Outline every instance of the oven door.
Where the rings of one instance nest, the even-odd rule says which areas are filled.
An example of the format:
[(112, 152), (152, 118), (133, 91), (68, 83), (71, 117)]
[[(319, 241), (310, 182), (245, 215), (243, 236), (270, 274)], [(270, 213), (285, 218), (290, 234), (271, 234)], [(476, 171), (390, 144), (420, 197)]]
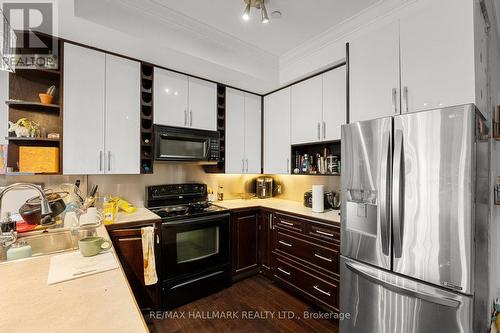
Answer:
[(221, 214), (187, 219), (162, 223), (162, 279), (166, 280), (200, 272), (229, 263), (229, 214)]

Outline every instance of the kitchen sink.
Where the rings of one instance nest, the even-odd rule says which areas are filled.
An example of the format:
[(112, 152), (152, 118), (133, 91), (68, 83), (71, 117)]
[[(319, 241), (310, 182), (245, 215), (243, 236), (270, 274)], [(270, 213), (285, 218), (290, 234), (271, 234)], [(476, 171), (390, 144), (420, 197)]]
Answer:
[(78, 249), (78, 241), (85, 237), (96, 236), (97, 234), (95, 229), (86, 229), (84, 230), (66, 230), (45, 232), (38, 234), (34, 234), (26, 236), (19, 236), (17, 242), (23, 241), (30, 245), (32, 249), (32, 257), (36, 257), (46, 255), (70, 251)]

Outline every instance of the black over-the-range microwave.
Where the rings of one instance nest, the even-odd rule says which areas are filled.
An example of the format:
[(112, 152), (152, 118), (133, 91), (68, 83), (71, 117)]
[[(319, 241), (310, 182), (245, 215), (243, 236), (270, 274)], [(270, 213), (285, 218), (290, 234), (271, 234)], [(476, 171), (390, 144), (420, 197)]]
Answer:
[(155, 137), (155, 161), (159, 161), (188, 162), (200, 164), (215, 164), (219, 162), (220, 152), (220, 137), (219, 132), (213, 131), (158, 125), (154, 125)]

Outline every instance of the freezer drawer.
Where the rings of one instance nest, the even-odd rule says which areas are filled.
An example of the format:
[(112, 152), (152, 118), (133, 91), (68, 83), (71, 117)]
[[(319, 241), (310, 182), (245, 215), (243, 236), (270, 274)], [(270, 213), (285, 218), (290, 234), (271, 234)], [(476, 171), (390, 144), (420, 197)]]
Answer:
[(467, 333), (472, 332), (472, 297), (463, 295), (405, 278), (346, 258), (341, 255), (341, 276), (340, 307), (341, 312), (350, 314), (350, 319), (340, 320), (340, 332), (345, 333), (444, 333)]

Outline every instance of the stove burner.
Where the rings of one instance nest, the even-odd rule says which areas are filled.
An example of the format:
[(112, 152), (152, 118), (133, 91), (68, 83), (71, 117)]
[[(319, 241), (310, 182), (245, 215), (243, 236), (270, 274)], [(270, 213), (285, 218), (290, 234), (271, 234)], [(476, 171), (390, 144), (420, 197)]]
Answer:
[(201, 201), (199, 202), (190, 203), (185, 205), (169, 206), (153, 209), (153, 211), (161, 217), (164, 218), (170, 217), (183, 216), (197, 213), (201, 213), (210, 208), (211, 204), (205, 201)]

